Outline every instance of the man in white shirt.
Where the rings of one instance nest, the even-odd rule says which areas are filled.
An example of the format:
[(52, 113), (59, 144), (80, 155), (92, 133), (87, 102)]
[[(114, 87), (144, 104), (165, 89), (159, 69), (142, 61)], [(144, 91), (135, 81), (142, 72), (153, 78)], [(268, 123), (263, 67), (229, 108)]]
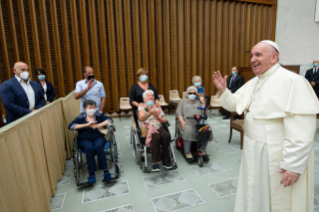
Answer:
[(319, 98), (319, 72), (318, 74), (319, 66), (319, 62), (318, 60), (314, 60), (313, 63), (313, 68), (307, 70), (305, 77), (309, 82), (313, 88), (318, 98)]
[(45, 102), (43, 88), (39, 84), (35, 82), (30, 80), (29, 75), (29, 68), (27, 64), (23, 62), (15, 62), (13, 70), (16, 76), (8, 80), (1, 84), (0, 89), (0, 94), (3, 105), (6, 110), (6, 116), (7, 124), (27, 114), (36, 110), (45, 105)]
[(90, 66), (85, 66), (82, 70), (83, 76), (84, 74), (85, 79), (82, 80), (77, 82), (74, 95), (75, 99), (80, 99), (80, 112), (84, 112), (83, 105), (83, 103), (86, 99), (93, 100), (97, 103), (96, 106), (96, 110), (101, 112), (102, 114), (104, 109), (106, 96), (103, 84), (95, 79), (94, 76), (94, 71), (92, 67)]

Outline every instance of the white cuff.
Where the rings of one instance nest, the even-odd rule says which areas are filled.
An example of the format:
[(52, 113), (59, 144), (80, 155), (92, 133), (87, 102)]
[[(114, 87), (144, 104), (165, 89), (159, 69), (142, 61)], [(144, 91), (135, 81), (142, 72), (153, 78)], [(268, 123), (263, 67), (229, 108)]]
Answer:
[(280, 168), (293, 172), (301, 174), (305, 174), (311, 152), (312, 151), (313, 143), (312, 141), (304, 141), (289, 139), (286, 138), (284, 142), (283, 153), (283, 155), (280, 164)]

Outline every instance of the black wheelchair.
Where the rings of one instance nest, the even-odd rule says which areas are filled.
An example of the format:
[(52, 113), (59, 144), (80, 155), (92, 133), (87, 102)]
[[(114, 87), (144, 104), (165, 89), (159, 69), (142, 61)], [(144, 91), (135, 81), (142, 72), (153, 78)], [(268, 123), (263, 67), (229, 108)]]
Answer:
[[(113, 181), (119, 178), (121, 173), (120, 166), (118, 160), (118, 155), (117, 144), (115, 134), (115, 126), (111, 124), (108, 125), (103, 128), (103, 132), (107, 129), (110, 134), (110, 139), (108, 139), (104, 146), (104, 151), (106, 155), (107, 161), (111, 161), (111, 166), (109, 167), (111, 176), (112, 176), (111, 180), (110, 180), (106, 182)], [(80, 178), (82, 174), (85, 175), (85, 172), (83, 168), (87, 165), (87, 162), (83, 162), (83, 159), (82, 154), (86, 153), (78, 147), (77, 140), (77, 130), (74, 130), (75, 134), (73, 150), (74, 156), (73, 154), (74, 162), (74, 176), (76, 179), (77, 187), (89, 185), (87, 181), (82, 183)], [(114, 169), (112, 174), (111, 169)]]
[[(147, 148), (145, 144), (146, 139), (141, 136), (141, 130), (138, 124), (137, 120), (134, 119), (134, 116), (132, 116), (132, 126), (131, 130), (130, 143), (132, 146), (134, 150), (135, 158), (136, 162), (143, 171), (145, 173), (149, 173), (153, 172), (149, 170), (148, 167), (149, 164), (147, 154), (151, 154), (153, 153), (148, 153)], [(169, 153), (170, 157), (170, 163), (172, 164), (172, 168), (168, 169), (164, 168), (166, 171), (177, 169), (178, 165), (177, 167), (176, 159), (174, 151), (173, 144), (174, 139), (172, 139), (170, 132), (168, 128), (170, 125), (167, 121), (167, 123), (162, 124), (164, 129), (169, 133), (170, 137)]]

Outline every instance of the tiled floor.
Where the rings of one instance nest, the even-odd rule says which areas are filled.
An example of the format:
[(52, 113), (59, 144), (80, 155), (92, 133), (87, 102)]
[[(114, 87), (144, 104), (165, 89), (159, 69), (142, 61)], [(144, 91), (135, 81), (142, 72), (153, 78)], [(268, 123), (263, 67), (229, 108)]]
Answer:
[[(184, 212), (206, 212), (210, 211), (219, 212), (232, 212), (234, 208), (235, 197), (237, 185), (237, 179), (241, 160), (240, 137), (237, 131), (233, 131), (233, 138), (231, 144), (228, 144), (229, 132), (229, 120), (222, 120), (220, 115), (213, 115), (213, 117), (208, 119), (208, 123), (213, 128), (214, 140), (207, 145), (207, 151), (211, 160), (200, 169), (196, 163), (188, 164), (177, 150), (175, 150), (178, 165), (178, 169), (168, 172), (163, 170), (159, 173), (144, 174), (138, 167), (133, 156), (134, 153), (130, 144), (130, 130), (131, 118), (115, 119), (115, 125), (117, 129), (116, 135), (119, 146), (120, 165), (122, 174), (118, 182), (106, 184), (102, 183), (102, 176), (103, 172), (97, 172), (97, 181), (96, 185), (79, 188), (76, 185), (73, 170), (73, 161), (67, 161), (67, 167), (63, 177), (58, 183), (57, 194), (51, 201), (51, 209), (60, 212), (132, 212), (150, 212), (154, 211), (161, 212), (182, 210)], [(314, 147), (316, 160), (315, 161), (315, 212), (319, 212), (319, 132), (317, 130)], [(171, 125), (169, 129), (173, 137), (174, 136), (175, 124), (174, 115), (166, 115)], [(87, 172), (83, 172), (81, 176), (87, 176)]]

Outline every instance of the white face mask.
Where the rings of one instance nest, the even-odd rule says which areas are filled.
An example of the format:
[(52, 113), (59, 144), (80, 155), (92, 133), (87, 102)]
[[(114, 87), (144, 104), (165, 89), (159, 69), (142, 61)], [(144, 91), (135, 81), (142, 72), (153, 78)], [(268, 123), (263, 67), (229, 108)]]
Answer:
[(25, 72), (20, 73), (20, 78), (24, 79), (22, 80), (27, 80), (29, 77), (29, 72), (25, 71)]
[(94, 116), (96, 112), (96, 110), (94, 109), (87, 109), (86, 112), (86, 114), (90, 116)]

